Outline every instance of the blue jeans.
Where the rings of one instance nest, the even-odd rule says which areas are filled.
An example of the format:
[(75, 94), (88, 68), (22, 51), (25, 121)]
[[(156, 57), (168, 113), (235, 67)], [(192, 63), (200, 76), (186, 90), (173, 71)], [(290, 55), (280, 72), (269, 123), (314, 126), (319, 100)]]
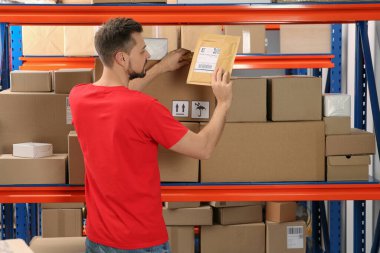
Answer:
[(131, 250), (123, 250), (110, 247), (99, 244), (96, 243), (91, 241), (87, 238), (86, 241), (86, 253), (171, 253), (170, 247), (168, 242), (165, 243), (160, 245), (148, 248)]

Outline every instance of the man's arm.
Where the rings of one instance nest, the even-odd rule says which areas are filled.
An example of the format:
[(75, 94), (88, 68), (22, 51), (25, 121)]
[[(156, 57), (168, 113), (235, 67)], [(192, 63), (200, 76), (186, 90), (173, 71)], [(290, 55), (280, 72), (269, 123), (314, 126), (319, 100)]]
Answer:
[(168, 53), (160, 62), (156, 64), (146, 72), (146, 76), (144, 78), (140, 78), (132, 80), (129, 84), (129, 89), (141, 91), (150, 83), (151, 79), (152, 80), (161, 74), (169, 71), (173, 71), (178, 69), (185, 65), (189, 64), (191, 60), (190, 56), (191, 52), (185, 49), (178, 49)]
[(212, 87), (218, 103), (210, 122), (197, 134), (189, 130), (182, 139), (172, 147), (169, 149), (171, 150), (194, 158), (203, 160), (205, 159), (209, 159), (219, 140), (224, 128), (226, 115), (231, 105), (232, 99), (232, 84), (229, 80), (229, 73), (225, 72), (223, 75), (223, 69), (218, 69), (213, 73), (212, 80)]

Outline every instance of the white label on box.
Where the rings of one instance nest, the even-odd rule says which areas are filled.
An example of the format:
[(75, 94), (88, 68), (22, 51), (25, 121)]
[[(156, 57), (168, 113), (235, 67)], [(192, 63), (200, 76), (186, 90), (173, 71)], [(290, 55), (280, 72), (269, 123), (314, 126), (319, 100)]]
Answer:
[(301, 249), (305, 246), (303, 245), (304, 239), (304, 230), (303, 226), (287, 226), (287, 248), (290, 249)]
[(69, 102), (69, 98), (67, 96), (66, 101), (66, 124), (71, 125), (72, 123), (72, 115), (70, 106)]
[(243, 30), (242, 33), (242, 50), (243, 54), (250, 54), (251, 52), (251, 36), (250, 31)]
[(211, 73), (215, 70), (217, 61), (220, 54), (220, 48), (206, 47), (201, 47), (195, 64), (194, 72), (209, 73)]
[(188, 117), (189, 115), (189, 101), (173, 101), (172, 104), (172, 116), (177, 117)]
[(191, 118), (196, 119), (208, 119), (209, 117), (210, 112), (209, 107), (209, 101), (192, 101), (192, 111)]

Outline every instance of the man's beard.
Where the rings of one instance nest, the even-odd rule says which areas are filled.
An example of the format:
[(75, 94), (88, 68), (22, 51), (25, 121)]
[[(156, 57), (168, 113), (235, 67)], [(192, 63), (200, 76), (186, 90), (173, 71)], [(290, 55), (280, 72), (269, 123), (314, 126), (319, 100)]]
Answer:
[(138, 73), (134, 71), (129, 75), (129, 80), (132, 80), (138, 78), (144, 78), (146, 76), (146, 72), (145, 67), (147, 63), (147, 61), (146, 61), (143, 68), (142, 72)]

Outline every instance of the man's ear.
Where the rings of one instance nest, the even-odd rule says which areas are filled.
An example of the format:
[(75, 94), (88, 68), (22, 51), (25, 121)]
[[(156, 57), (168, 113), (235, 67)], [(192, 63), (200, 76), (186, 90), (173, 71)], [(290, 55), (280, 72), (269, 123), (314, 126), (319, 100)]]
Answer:
[(126, 68), (128, 68), (128, 65), (127, 67), (129, 60), (129, 55), (123, 52), (117, 52), (115, 55), (115, 59), (117, 63), (118, 64), (123, 67)]

